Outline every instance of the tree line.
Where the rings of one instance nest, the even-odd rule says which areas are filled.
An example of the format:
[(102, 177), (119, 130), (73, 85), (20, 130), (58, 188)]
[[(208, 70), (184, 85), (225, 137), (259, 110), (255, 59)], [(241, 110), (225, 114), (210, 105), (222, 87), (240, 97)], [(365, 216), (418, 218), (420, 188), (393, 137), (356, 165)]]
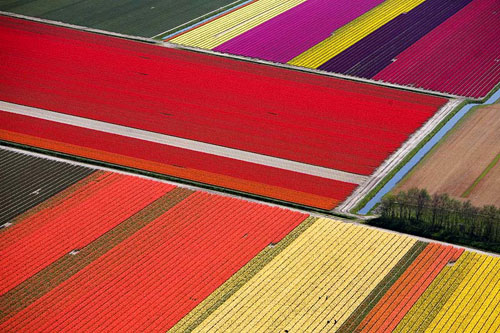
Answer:
[(406, 192), (402, 191), (395, 195), (390, 194), (383, 198), (377, 210), (381, 217), (369, 223), (376, 225), (423, 236), (446, 241), (456, 242), (489, 250), (500, 252), (500, 209), (492, 205), (477, 207), (473, 206), (470, 201), (462, 201), (450, 198), (448, 194), (435, 194), (431, 195), (424, 189), (412, 188)]

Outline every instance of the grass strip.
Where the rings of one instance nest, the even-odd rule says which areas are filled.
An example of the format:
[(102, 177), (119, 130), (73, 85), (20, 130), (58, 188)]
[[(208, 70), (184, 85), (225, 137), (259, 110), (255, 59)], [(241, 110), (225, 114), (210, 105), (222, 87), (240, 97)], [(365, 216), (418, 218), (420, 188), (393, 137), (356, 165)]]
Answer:
[(443, 306), (434, 309), (441, 301), (441, 296), (443, 296), (453, 284), (451, 282), (461, 275), (457, 271), (457, 267), (465, 267), (471, 260), (469, 253), (465, 253), (463, 259), (455, 266), (445, 266), (433, 282), (429, 286), (400, 322), (394, 331), (395, 333), (416, 330), (418, 330), (420, 325), (427, 321), (429, 324), (433, 319)]
[(421, 241), (417, 241), (392, 269), (378, 284), (363, 301), (349, 317), (340, 327), (336, 332), (353, 332), (363, 320), (385, 294), (415, 260), (425, 248), (429, 244)]
[[(424, 145), (431, 140), (434, 136), (444, 125), (450, 121), (453, 116), (457, 113), (467, 104), (471, 102), (466, 100), (461, 103), (442, 120), (424, 139), (420, 141), (414, 149), (402, 159), (402, 161), (385, 176), (351, 211), (352, 213), (356, 213), (364, 207), (403, 167), (422, 149)], [(414, 166), (416, 166), (420, 163), (418, 163)], [(433, 150), (431, 149), (429, 153)]]
[(175, 325), (169, 332), (191, 332), (207, 318), (260, 271), (313, 224), (319, 218), (309, 217), (298, 226), (274, 246), (268, 246), (244, 266), (195, 308)]
[[(397, 172), (406, 165), (413, 156), (449, 121), (457, 113), (468, 104), (472, 103), (479, 104), (487, 102), (500, 88), (500, 82), (481, 100), (471, 99), (467, 99), (462, 102), (435, 127), (433, 131), (428, 134), (405, 158), (381, 180), (351, 211), (352, 213), (356, 213), (364, 207), (383, 187), (386, 183), (390, 181)], [(440, 143), (455, 129), (460, 122), (459, 122), (442, 138), (438, 144), (429, 151), (427, 155), (431, 153), (437, 146)], [(410, 171), (401, 181), (403, 181), (410, 174), (411, 170)], [(424, 159), (422, 159), (415, 167), (419, 165)], [(472, 109), (467, 113), (469, 114), (474, 110)], [(473, 107), (481, 107), (481, 105)]]
[(500, 152), (490, 163), (476, 179), (471, 186), (468, 187), (461, 196), (463, 198), (467, 198), (478, 184), (491, 170), (499, 161), (500, 159)]
[[(12, 225), (16, 224), (46, 209), (57, 205), (77, 191), (81, 188), (94, 181), (106, 172), (102, 171), (94, 171), (94, 172), (72, 185), (39, 204), (23, 213), (17, 216), (8, 222)], [(0, 233), (11, 229), (10, 227), (8, 228), (0, 228)]]
[[(428, 313), (424, 318), (421, 318), (421, 323), (419, 327), (418, 326), (418, 331), (422, 332), (426, 330), (430, 326), (434, 319), (440, 312), (456, 290), (463, 281), (468, 272), (473, 268), (473, 265), (469, 267), (469, 263), (473, 263), (474, 258), (469, 254), (467, 258), (458, 267), (454, 266), (453, 274), (449, 275), (449, 280), (445, 282), (444, 288), (447, 289), (443, 292), (441, 289), (441, 296), (439, 301), (434, 301), (432, 309)], [(452, 280), (450, 284), (448, 281)]]
[(58, 260), (23, 282), (0, 297), (0, 323), (4, 322), (68, 279), (105, 254), (110, 250), (173, 207), (193, 193), (194, 191), (177, 187), (152, 203), (142, 210), (135, 214), (82, 249), (76, 254), (67, 254)]

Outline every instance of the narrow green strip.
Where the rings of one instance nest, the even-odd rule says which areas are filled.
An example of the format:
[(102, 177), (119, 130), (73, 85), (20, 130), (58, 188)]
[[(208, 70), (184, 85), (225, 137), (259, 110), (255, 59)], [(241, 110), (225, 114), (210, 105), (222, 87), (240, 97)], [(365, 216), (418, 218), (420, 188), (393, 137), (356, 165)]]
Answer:
[(175, 188), (140, 211), (100, 237), (82, 249), (75, 255), (67, 254), (52, 264), (23, 282), (0, 297), (0, 323), (4, 322), (68, 279), (105, 254), (114, 247), (132, 235), (193, 193), (193, 191), (181, 188)]
[(490, 171), (498, 162), (500, 159), (500, 152), (490, 163), (486, 168), (473, 183), (470, 187), (466, 189), (466, 191), (460, 196), (463, 198), (467, 198), (478, 184)]
[(276, 245), (272, 247), (267, 247), (262, 251), (229, 279), (176, 324), (169, 332), (191, 332), (216, 310), (227, 300), (260, 271), (315, 222), (319, 218), (308, 217)]
[(440, 290), (440, 291), (436, 298), (432, 303), (433, 307), (427, 314), (426, 316), (420, 319), (420, 324), (417, 329), (417, 331), (422, 332), (426, 330), (431, 324), (434, 319), (444, 307), (445, 305), (452, 296), (459, 286), (463, 281), (468, 272), (474, 267), (475, 261), (473, 256), (467, 253), (467, 259), (461, 262), (460, 266), (454, 266), (453, 272), (450, 276), (450, 280), (444, 285), (444, 290)]
[(385, 294), (389, 289), (400, 277), (421, 253), (428, 244), (418, 240), (412, 247), (399, 261), (392, 269), (379, 283), (363, 301), (342, 325), (337, 332), (353, 332), (367, 315)]

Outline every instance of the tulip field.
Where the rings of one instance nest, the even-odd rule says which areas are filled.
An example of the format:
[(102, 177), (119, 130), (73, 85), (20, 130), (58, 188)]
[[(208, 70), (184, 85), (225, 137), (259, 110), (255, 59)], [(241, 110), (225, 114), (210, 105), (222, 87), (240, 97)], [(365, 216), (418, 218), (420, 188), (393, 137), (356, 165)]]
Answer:
[[(428, 153), (471, 107), (497, 99), (500, 76), (500, 0), (163, 0), (137, 1), (15, 0), (0, 5), (0, 332), (279, 332), (284, 333), (351, 332), (500, 332), (500, 254), (480, 251), (482, 240), (468, 242), (477, 230), (451, 238), (435, 227), (449, 220), (454, 228), (467, 228), (467, 221), (482, 214), (477, 234), (488, 240), (496, 210), (492, 206), (479, 209), (457, 202), (446, 216), (440, 209), (450, 198), (413, 190), (411, 195), (395, 196), (389, 213), (381, 196), (396, 187), (403, 174), (423, 175), (416, 186), (447, 181), (468, 196), (486, 176), (490, 180), (481, 193), (498, 194), (491, 171), (499, 160), (495, 111), (478, 107), (477, 132), (445, 135), (456, 145), (461, 143), (462, 156), (453, 158), (443, 142), (442, 165), (419, 172), (413, 166), (434, 161)], [(401, 218), (388, 228), (408, 228), (415, 236), (375, 227), (395, 211)], [(414, 230), (421, 217), (429, 218), (429, 240)], [(472, 158), (488, 149), (490, 159)]]
[[(197, 325), (193, 332), (232, 331), (249, 332), (276, 331), (324, 332), (328, 331), (347, 332), (425, 331), (434, 332), (464, 331), (495, 332), (498, 324), (498, 307), (500, 303), (500, 287), (497, 273), (500, 268), (500, 258), (469, 252), (450, 246), (421, 242), (407, 237), (350, 225), (326, 219), (319, 219), (220, 305), (201, 321)], [(184, 323), (172, 330), (179, 333), (186, 327)], [(192, 312), (206, 311), (202, 304), (201, 309)]]
[(498, 33), (500, 4), (495, 0), (461, 0), (457, 1), (435, 0), (388, 0), (354, 1), (350, 0), (334, 1), (321, 0), (291, 1), (258, 0), (242, 8), (176, 36), (166, 39), (172, 43), (264, 60), (331, 72), (467, 97), (482, 98), (500, 82), (500, 51), (498, 47), (500, 40)]
[[(93, 331), (118, 331), (227, 332), (298, 331), (302, 332), (463, 331), (494, 332), (498, 330), (500, 302), (500, 258), (446, 245), (425, 242), (412, 237), (234, 198), (192, 190), (152, 180), (100, 170), (96, 170), (59, 193), (11, 220), (11, 225), (0, 229), (0, 258), (3, 269), (0, 285), (0, 328), (1, 332), (58, 331), (68, 332)], [(0, 159), (3, 167), (12, 166), (12, 159)], [(69, 175), (78, 170), (68, 169)]]
[[(198, 53), (168, 48), (6, 17), (0, 19), (0, 42), (7, 47), (0, 50), (3, 61), (0, 68), (5, 74), (0, 82), (0, 101), (35, 108), (22, 114), (7, 112), (0, 105), (0, 139), (43, 149), (160, 174), (189, 181), (326, 210), (334, 209), (361, 185), (421, 127), (449, 102), (446, 98), (339, 79), (313, 75)], [(36, 115), (40, 110), (51, 112), (50, 120)], [(179, 143), (179, 137), (188, 142), (176, 146), (165, 143), (166, 139)], [(129, 134), (131, 130), (141, 130), (138, 135)], [(190, 147), (200, 144), (204, 147), (194, 150)], [(310, 167), (320, 171), (310, 173)]]

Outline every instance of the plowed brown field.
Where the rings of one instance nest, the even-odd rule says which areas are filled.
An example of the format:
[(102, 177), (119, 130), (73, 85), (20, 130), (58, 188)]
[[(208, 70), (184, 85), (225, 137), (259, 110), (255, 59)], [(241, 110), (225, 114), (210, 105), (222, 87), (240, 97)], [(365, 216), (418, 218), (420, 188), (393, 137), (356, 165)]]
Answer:
[(395, 189), (395, 193), (414, 187), (425, 188), (431, 193), (447, 193), (451, 196), (465, 200), (470, 199), (473, 204), (479, 206), (490, 204), (500, 206), (500, 162), (495, 165), (473, 188), (467, 197), (463, 196), (466, 191), (485, 170), (500, 152), (500, 103), (490, 106), (476, 109), (462, 121), (454, 131), (445, 138), (443, 142), (429, 153), (424, 159)]

